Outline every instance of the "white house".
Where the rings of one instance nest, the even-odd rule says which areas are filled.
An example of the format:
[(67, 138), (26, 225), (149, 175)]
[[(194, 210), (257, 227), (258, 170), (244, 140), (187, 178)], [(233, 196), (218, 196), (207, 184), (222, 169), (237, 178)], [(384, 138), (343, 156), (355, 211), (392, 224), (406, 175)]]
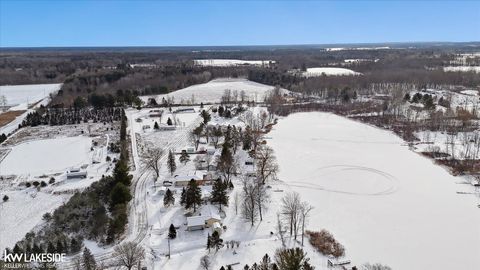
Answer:
[(208, 184), (211, 180), (211, 175), (205, 171), (201, 170), (197, 170), (197, 171), (190, 172), (186, 174), (180, 175), (175, 175), (174, 178), (175, 182), (175, 186), (187, 186), (190, 181), (191, 180), (192, 180), (196, 181), (198, 185), (203, 185)]
[(86, 178), (87, 176), (87, 172), (85, 171), (83, 171), (79, 168), (71, 168), (67, 173), (67, 179), (80, 178)]

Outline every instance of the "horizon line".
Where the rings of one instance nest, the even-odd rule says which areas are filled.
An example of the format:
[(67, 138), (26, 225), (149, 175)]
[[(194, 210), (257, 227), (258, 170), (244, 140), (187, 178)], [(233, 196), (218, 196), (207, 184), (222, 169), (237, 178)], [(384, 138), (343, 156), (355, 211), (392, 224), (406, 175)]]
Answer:
[(214, 47), (282, 47), (305, 46), (319, 46), (342, 45), (386, 45), (390, 44), (394, 45), (403, 44), (430, 44), (435, 43), (446, 44), (450, 43), (455, 44), (480, 43), (480, 39), (476, 41), (397, 41), (375, 42), (354, 42), (346, 43), (348, 42), (334, 43), (311, 43), (277, 44), (260, 44), (238, 45), (78, 45), (56, 46), (4, 46), (0, 45), (0, 49), (45, 49), (68, 48), (183, 48)]

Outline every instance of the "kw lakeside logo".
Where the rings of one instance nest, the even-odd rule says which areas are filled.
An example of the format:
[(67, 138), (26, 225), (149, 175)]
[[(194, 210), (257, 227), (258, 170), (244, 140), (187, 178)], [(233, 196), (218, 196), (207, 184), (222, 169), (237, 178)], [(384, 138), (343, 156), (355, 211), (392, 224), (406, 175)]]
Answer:
[(66, 253), (39, 253), (35, 254), (19, 253), (9, 253), (5, 249), (3, 258), (4, 264), (2, 265), (4, 269), (15, 269), (24, 268), (31, 264), (48, 264), (52, 265), (56, 263), (65, 261)]

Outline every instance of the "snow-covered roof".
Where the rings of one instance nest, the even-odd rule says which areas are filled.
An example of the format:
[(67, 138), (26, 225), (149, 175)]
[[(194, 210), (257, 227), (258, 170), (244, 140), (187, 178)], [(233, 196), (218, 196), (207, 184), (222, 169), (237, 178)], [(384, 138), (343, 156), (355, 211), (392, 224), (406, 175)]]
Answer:
[(199, 170), (191, 172), (190, 172), (184, 175), (177, 175), (173, 178), (177, 181), (188, 181), (192, 179), (195, 180), (203, 180), (206, 173), (205, 171), (197, 171)]
[(187, 217), (187, 226), (189, 227), (193, 226), (197, 226), (204, 225), (205, 223), (205, 217), (203, 216), (194, 216), (190, 217)]

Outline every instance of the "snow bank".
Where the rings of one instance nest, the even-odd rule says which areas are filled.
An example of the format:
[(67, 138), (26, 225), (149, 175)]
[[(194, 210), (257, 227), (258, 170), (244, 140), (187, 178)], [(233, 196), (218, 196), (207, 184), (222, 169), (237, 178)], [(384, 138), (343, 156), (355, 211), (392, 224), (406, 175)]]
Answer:
[(303, 199), (309, 201), (315, 208), (308, 226), (310, 230), (329, 229), (345, 247), (348, 257), (357, 265), (367, 262), (380, 262), (396, 269), (475, 269), (480, 263), (480, 233), (479, 229), (480, 217), (476, 196), (455, 193), (467, 187), (456, 184), (458, 178), (452, 176), (444, 169), (435, 165), (429, 160), (409, 150), (401, 139), (389, 132), (327, 113), (297, 113), (280, 120), (270, 134), (272, 138), (268, 143), (274, 148), (280, 166), (279, 179), (285, 183), (284, 189), (298, 191)]
[[(246, 79), (236, 79), (230, 78), (228, 79), (219, 79), (213, 80), (207, 83), (194, 85), (189, 87), (178, 90), (168, 94), (153, 96), (145, 96), (141, 97), (144, 102), (148, 102), (148, 98), (155, 97), (158, 103), (162, 102), (162, 98), (166, 99), (170, 97), (174, 98), (175, 103), (201, 103), (199, 102), (208, 103), (216, 103), (220, 102), (225, 90), (237, 91), (238, 95), (237, 100), (240, 100), (240, 92), (243, 90), (246, 96), (246, 100), (263, 101), (266, 94), (275, 87), (250, 81)], [(282, 91), (287, 92), (287, 89)]]

